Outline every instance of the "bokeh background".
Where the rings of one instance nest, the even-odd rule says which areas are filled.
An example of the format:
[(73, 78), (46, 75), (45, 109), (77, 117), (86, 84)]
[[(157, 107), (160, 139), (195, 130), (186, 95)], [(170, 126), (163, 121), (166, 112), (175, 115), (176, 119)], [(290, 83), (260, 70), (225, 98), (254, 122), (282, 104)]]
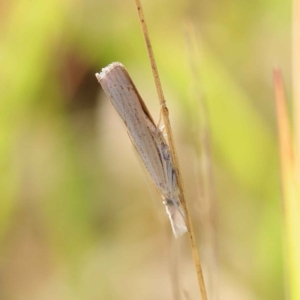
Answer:
[[(124, 64), (156, 120), (159, 116), (159, 106), (134, 2), (127, 0), (50, 0), (0, 0), (0, 77), (1, 97), (0, 122), (0, 300), (71, 299), (199, 299), (199, 292), (187, 237), (174, 240), (161, 200), (130, 141), (124, 126), (98, 84), (94, 74), (113, 61), (119, 61)], [(190, 207), (210, 299), (238, 300), (267, 299), (284, 299), (282, 221), (276, 124), (272, 80), (273, 66), (281, 66), (286, 80), (288, 95), (290, 87), (291, 4), (283, 0), (240, 1), (144, 0), (143, 4), (172, 123), (188, 201)]]

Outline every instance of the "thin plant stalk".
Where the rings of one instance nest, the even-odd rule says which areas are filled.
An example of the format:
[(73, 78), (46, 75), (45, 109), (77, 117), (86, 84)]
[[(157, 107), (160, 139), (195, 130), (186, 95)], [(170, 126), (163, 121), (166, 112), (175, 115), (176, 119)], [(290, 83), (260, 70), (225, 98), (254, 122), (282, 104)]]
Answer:
[(283, 203), (284, 231), (284, 254), (285, 268), (289, 298), (293, 300), (300, 300), (300, 288), (299, 284), (300, 272), (300, 222), (299, 215), (300, 211), (299, 196), (299, 185), (297, 184), (295, 171), (297, 167), (295, 165), (293, 142), (291, 134), (287, 105), (281, 73), (279, 70), (274, 70), (274, 82), (277, 117), (279, 140), (279, 146), (281, 169), (281, 176)]
[(139, 0), (135, 0), (136, 5), (142, 29), (150, 62), (155, 82), (157, 92), (159, 100), (161, 106), (162, 114), (166, 131), (168, 137), (168, 141), (175, 172), (177, 176), (179, 190), (180, 192), (180, 198), (182, 206), (183, 207), (186, 219), (189, 240), (191, 245), (193, 258), (196, 270), (199, 287), (202, 300), (207, 300), (207, 296), (203, 276), (200, 260), (197, 248), (196, 243), (193, 227), (190, 217), (184, 193), (183, 183), (180, 172), (179, 168), (179, 164), (174, 144), (174, 141), (171, 127), (169, 117), (169, 113), (163, 93), (161, 84), (153, 52), (147, 28), (141, 3)]
[(200, 137), (197, 144), (198, 155), (197, 156), (198, 160), (196, 165), (197, 169), (196, 171), (201, 192), (198, 197), (202, 209), (205, 213), (201, 213), (201, 218), (203, 230), (202, 234), (205, 245), (205, 259), (207, 272), (206, 273), (206, 287), (210, 299), (218, 299), (218, 258), (217, 251), (216, 228), (217, 211), (216, 206), (216, 197), (212, 164), (211, 141), (211, 133), (209, 123), (208, 111), (204, 95), (201, 89), (201, 82), (199, 83), (200, 74), (198, 68), (201, 59), (198, 47), (195, 29), (192, 22), (186, 22), (185, 32), (187, 53), (191, 75), (191, 94), (190, 96), (193, 101), (193, 107), (199, 107), (199, 112), (196, 116), (193, 126), (196, 126), (197, 130), (196, 134)]
[[(292, 65), (293, 95), (294, 117), (294, 126), (295, 136), (294, 140), (295, 144), (295, 149), (297, 154), (295, 157), (296, 159), (297, 175), (300, 176), (299, 172), (300, 168), (300, 108), (300, 87), (299, 83), (300, 77), (300, 0), (293, 0), (293, 4), (292, 33)], [(299, 176), (297, 179), (299, 180)]]
[(299, 284), (300, 272), (300, 217), (299, 219), (300, 211), (300, 201), (299, 197), (300, 193), (300, 87), (299, 83), (300, 77), (300, 0), (293, 0), (293, 4), (292, 11), (293, 15), (292, 22), (292, 62), (293, 94), (294, 124), (294, 150), (295, 148), (294, 157), (294, 172), (295, 180), (294, 187), (296, 191), (291, 195), (295, 197), (292, 203), (291, 209), (292, 209), (290, 217), (290, 233), (292, 253), (291, 264), (292, 271), (291, 276), (293, 281), (291, 282), (293, 289), (293, 299), (300, 299), (300, 288)]

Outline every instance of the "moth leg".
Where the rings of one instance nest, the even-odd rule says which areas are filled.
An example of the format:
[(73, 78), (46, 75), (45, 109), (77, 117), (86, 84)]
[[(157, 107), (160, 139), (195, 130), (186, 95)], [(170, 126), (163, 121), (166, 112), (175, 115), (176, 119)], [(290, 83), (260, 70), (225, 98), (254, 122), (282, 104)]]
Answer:
[(164, 100), (162, 104), (160, 105), (160, 109), (159, 118), (158, 122), (156, 126), (156, 130), (160, 130), (162, 133), (165, 127), (165, 125), (161, 125), (162, 115), (162, 110), (165, 105), (166, 105), (166, 101)]
[[(160, 132), (163, 133), (165, 129), (165, 125), (163, 125), (159, 127)], [(166, 134), (162, 134), (165, 136), (166, 136)]]

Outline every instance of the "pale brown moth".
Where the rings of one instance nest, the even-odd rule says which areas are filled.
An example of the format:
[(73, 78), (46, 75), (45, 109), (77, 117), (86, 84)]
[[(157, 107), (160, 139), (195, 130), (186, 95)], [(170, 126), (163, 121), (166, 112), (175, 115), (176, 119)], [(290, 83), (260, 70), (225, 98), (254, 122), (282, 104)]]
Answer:
[(164, 137), (161, 129), (156, 126), (145, 104), (137, 90), (127, 71), (121, 63), (115, 62), (102, 69), (101, 73), (96, 74), (97, 79), (116, 110), (125, 124), (130, 138), (146, 167), (154, 183), (161, 195), (169, 217), (174, 235), (176, 238), (184, 234), (187, 230), (184, 214), (180, 207), (179, 194), (176, 175), (173, 166), (169, 148)]

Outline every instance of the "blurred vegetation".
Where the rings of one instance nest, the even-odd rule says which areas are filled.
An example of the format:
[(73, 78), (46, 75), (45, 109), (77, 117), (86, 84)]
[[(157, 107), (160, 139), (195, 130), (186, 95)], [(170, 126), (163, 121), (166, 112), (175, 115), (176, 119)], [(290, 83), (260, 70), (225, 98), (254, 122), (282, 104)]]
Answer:
[[(120, 61), (125, 65), (155, 119), (159, 117), (159, 106), (135, 7), (133, 1), (110, 0), (62, 1), (20, 0), (0, 1), (0, 55), (1, 67), (0, 78), (1, 96), (0, 123), (0, 230), (1, 244), (0, 299), (171, 299), (174, 282), (173, 264), (177, 264), (180, 289), (192, 300), (199, 296), (190, 251), (184, 238), (172, 243), (169, 225), (161, 201), (134, 150), (120, 120), (100, 88), (93, 74), (111, 62)], [(271, 71), (274, 65), (281, 65), (289, 88), (290, 77), (291, 9), (287, 1), (170, 1), (145, 1), (144, 9), (169, 109), (188, 199), (196, 229), (206, 277), (211, 299), (219, 295), (221, 299), (284, 299), (284, 281), (282, 271), (282, 226), (277, 139)], [(211, 138), (210, 152), (213, 182), (210, 186), (215, 208), (206, 210), (201, 189), (208, 172), (204, 165), (203, 147), (205, 134)], [(215, 226), (205, 223), (209, 218)]]

